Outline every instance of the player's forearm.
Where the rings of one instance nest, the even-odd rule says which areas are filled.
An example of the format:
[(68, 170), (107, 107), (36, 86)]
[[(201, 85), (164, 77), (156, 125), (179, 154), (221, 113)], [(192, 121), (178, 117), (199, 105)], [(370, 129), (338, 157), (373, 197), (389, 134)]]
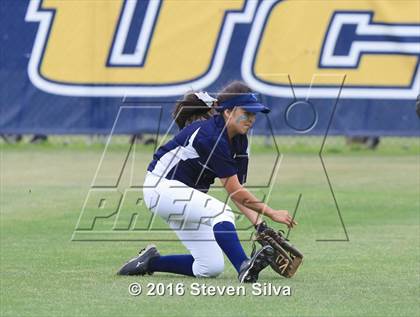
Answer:
[(260, 201), (250, 192), (246, 189), (242, 187), (235, 192), (231, 194), (231, 198), (234, 202), (239, 204), (259, 214), (264, 214), (270, 217), (274, 212), (274, 210), (266, 204)]
[(254, 226), (259, 224), (262, 222), (262, 218), (259, 213), (255, 212), (255, 211), (240, 204), (234, 200), (233, 201), (238, 208), (249, 220)]
[(274, 210), (264, 203), (260, 201), (250, 192), (241, 185), (236, 175), (229, 177), (220, 179), (223, 185), (229, 194), (231, 199), (235, 202), (260, 214), (264, 214), (272, 218), (275, 212)]

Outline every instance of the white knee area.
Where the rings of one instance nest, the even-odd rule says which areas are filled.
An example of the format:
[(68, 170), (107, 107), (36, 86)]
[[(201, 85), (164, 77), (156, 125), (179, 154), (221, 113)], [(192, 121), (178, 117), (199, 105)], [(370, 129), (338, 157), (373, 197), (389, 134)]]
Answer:
[(235, 224), (235, 215), (231, 210), (230, 208), (225, 210), (220, 214), (213, 218), (211, 222), (212, 223), (212, 227), (214, 227), (215, 224), (226, 221), (226, 222), (230, 222), (233, 224)]
[(212, 277), (216, 277), (222, 273), (224, 269), (224, 258), (215, 256), (214, 258), (209, 258), (205, 261), (195, 260), (193, 264), (193, 272), (196, 277), (202, 277), (207, 278)]

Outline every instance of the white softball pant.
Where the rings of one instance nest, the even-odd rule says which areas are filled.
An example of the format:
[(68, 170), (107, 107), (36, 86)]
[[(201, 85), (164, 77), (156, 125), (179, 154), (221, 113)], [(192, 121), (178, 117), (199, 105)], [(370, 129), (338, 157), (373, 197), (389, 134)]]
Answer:
[(226, 204), (211, 196), (190, 187), (176, 180), (169, 180), (148, 172), (146, 176), (143, 189), (144, 201), (149, 210), (163, 218), (174, 231), (185, 246), (194, 258), (193, 268), (193, 272), (196, 277), (214, 277), (223, 272), (224, 266), (224, 257), (221, 249), (215, 240), (213, 230), (213, 226), (218, 223), (224, 221), (228, 221), (234, 224), (234, 215), (230, 207)]

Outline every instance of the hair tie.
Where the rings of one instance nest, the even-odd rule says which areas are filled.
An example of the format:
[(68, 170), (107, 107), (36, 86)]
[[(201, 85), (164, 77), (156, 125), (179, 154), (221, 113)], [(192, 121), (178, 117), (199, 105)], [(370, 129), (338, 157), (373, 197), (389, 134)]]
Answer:
[(210, 108), (214, 105), (212, 104), (218, 100), (210, 96), (207, 92), (203, 91), (201, 91), (199, 92), (194, 93), (197, 97), (199, 99), (202, 101)]

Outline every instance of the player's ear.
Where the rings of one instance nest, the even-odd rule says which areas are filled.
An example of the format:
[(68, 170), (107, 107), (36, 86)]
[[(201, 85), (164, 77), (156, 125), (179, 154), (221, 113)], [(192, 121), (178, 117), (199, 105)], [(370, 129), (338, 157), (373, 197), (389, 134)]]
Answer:
[(231, 117), (232, 113), (232, 109), (228, 109), (224, 110), (224, 116), (227, 120), (228, 119)]

